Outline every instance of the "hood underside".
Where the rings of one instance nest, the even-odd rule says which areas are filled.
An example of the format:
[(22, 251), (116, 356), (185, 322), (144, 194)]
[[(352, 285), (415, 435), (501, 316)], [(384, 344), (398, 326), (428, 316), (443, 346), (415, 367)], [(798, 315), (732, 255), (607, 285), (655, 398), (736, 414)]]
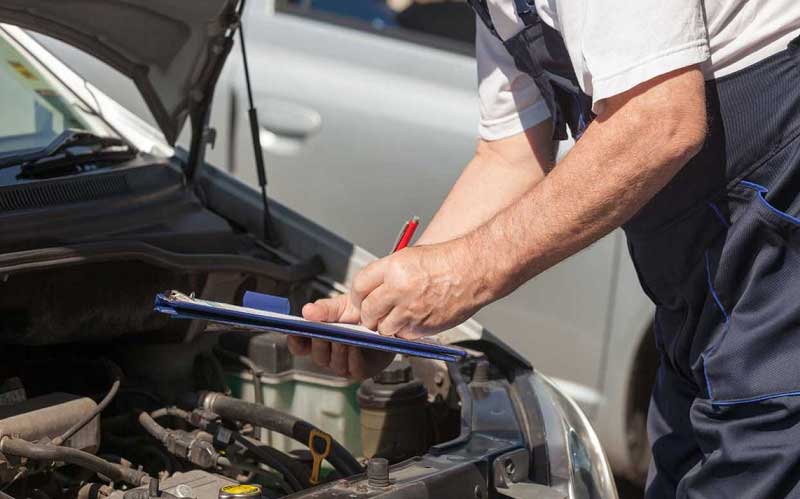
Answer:
[(4, 0), (0, 5), (0, 21), (45, 34), (70, 44), (96, 57), (133, 79), (170, 145), (174, 143), (188, 116), (209, 100), (218, 75), (232, 44), (231, 30), (236, 24), (236, 0)]

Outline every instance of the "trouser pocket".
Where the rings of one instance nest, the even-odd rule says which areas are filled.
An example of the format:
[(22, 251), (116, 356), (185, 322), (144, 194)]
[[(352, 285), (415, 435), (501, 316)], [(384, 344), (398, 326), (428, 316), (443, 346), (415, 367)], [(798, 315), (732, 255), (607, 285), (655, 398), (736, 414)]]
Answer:
[(705, 257), (708, 292), (697, 330), (709, 340), (700, 357), (702, 371), (709, 397), (717, 404), (735, 404), (800, 393), (800, 235), (800, 166), (795, 151), (789, 150), (773, 159), (771, 169), (774, 173), (768, 185), (749, 180), (743, 181), (731, 191), (727, 206), (731, 221), (724, 242), (707, 250)]

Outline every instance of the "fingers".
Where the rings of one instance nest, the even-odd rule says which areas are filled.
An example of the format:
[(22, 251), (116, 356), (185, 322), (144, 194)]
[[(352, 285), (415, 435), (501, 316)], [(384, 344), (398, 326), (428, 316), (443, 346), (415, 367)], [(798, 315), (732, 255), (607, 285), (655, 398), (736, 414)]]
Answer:
[(404, 339), (415, 340), (425, 336), (422, 332), (416, 331), (411, 328), (409, 319), (406, 313), (395, 307), (386, 317), (380, 320), (377, 329), (380, 334), (386, 336), (393, 336)]
[(342, 377), (354, 377), (357, 379), (362, 379), (369, 376), (369, 366), (365, 365), (364, 356), (360, 349), (343, 344), (314, 339), (309, 342), (311, 354), (314, 363), (321, 367), (330, 369), (336, 375)]
[(363, 349), (342, 344), (329, 342), (322, 340), (293, 337), (289, 337), (289, 347), (293, 353), (299, 348), (307, 349), (305, 355), (310, 352), (313, 362), (321, 367), (329, 369), (338, 376), (358, 380), (362, 380), (375, 375), (387, 367), (394, 358), (396, 354), (373, 350)]
[(363, 301), (360, 308), (360, 319), (362, 325), (372, 330), (377, 330), (380, 321), (391, 312), (394, 307), (393, 297), (385, 285), (380, 285), (367, 296)]
[(348, 355), (347, 346), (322, 340), (290, 336), (288, 345), (291, 352), (295, 355), (307, 355), (310, 353), (314, 363), (321, 367), (332, 369), (336, 375), (344, 377), (348, 375)]
[(308, 355), (311, 351), (311, 340), (307, 338), (296, 336), (288, 336), (288, 346), (289, 350), (293, 355), (298, 356), (304, 356)]
[(311, 343), (311, 355), (313, 362), (322, 367), (327, 367), (330, 365), (331, 355), (331, 343), (323, 340), (313, 339)]
[(303, 317), (308, 320), (324, 322), (335, 322), (358, 323), (360, 318), (358, 310), (353, 307), (349, 295), (339, 295), (334, 297), (317, 300), (316, 302), (306, 304), (302, 310)]
[(338, 321), (343, 314), (346, 306), (345, 301), (341, 295), (336, 297), (317, 300), (316, 302), (306, 304), (302, 310), (303, 317), (308, 320), (328, 322)]
[(353, 348), (348, 349), (347, 362), (347, 368), (350, 377), (358, 381), (362, 380), (370, 376), (369, 375), (366, 370), (367, 368), (363, 349)]
[[(290, 336), (288, 340), (288, 346), (291, 354), (299, 356), (311, 355), (313, 362), (322, 367), (332, 369), (338, 376), (348, 376), (348, 354), (346, 346), (332, 343), (322, 340)], [(335, 297), (317, 300), (316, 302), (307, 304), (303, 307), (302, 314), (305, 319), (326, 322), (344, 322), (359, 323), (359, 312), (353, 308), (347, 295), (340, 295)]]
[(353, 379), (360, 381), (376, 375), (383, 370), (396, 358), (394, 353), (375, 350), (371, 350), (355, 348), (349, 348), (348, 364), (349, 376)]
[(349, 372), (349, 360), (348, 360), (350, 348), (346, 345), (338, 343), (330, 343), (331, 351), (329, 368), (338, 376), (343, 377), (347, 377)]
[(356, 276), (353, 281), (350, 299), (354, 308), (360, 310), (363, 300), (374, 290), (383, 283), (388, 260), (386, 257), (375, 261), (363, 268)]

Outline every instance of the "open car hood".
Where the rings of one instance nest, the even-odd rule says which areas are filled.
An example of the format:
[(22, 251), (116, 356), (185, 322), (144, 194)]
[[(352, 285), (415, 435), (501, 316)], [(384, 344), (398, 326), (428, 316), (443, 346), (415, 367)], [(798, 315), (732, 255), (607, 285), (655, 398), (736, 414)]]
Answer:
[(4, 0), (0, 5), (0, 20), (62, 40), (94, 56), (132, 78), (169, 143), (173, 145), (187, 118), (208, 105), (219, 73), (232, 45), (232, 29), (237, 21), (236, 0)]

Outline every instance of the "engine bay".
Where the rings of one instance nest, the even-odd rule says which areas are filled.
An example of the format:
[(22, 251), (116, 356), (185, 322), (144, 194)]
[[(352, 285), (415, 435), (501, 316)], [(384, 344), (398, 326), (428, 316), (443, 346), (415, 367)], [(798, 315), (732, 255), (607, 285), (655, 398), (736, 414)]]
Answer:
[[(3, 382), (0, 391), (0, 484), (13, 497), (59, 498), (74, 497), (140, 497), (130, 491), (146, 489), (152, 498), (154, 479), (161, 482), (159, 495), (182, 497), (217, 497), (222, 486), (237, 484), (260, 486), (263, 497), (279, 497), (364, 472), (365, 457), (386, 457), (391, 464), (424, 453), (431, 445), (458, 435), (458, 406), (450, 407), (442, 396), (428, 398), (428, 391), (418, 379), (413, 379), (411, 365), (403, 360), (380, 377), (359, 386), (349, 381), (291, 364), (282, 334), (236, 332), (240, 345), (251, 347), (251, 357), (268, 361), (258, 363), (219, 340), (231, 336), (229, 332), (215, 330), (190, 345), (172, 344), (73, 345), (52, 347), (4, 346)], [(210, 479), (217, 485), (205, 487)]]
[(461, 329), (460, 346), (471, 349), (469, 357), (456, 363), (400, 358), (379, 376), (358, 384), (315, 367), (310, 359), (290, 356), (284, 334), (211, 325), (201, 320), (173, 320), (152, 310), (156, 293), (179, 288), (208, 300), (238, 304), (247, 290), (287, 297), (295, 314), (304, 304), (341, 288), (354, 264), (368, 263), (359, 249), (278, 206), (275, 215), (284, 239), (279, 252), (258, 240), (258, 194), (209, 167), (195, 185), (185, 185), (172, 167), (151, 165), (113, 170), (96, 177), (123, 176), (131, 190), (114, 201), (82, 202), (56, 209), (14, 209), (0, 214), (5, 230), (0, 236), (0, 472), (0, 498), (62, 499), (225, 498), (498, 497), (494, 490), (542, 485), (548, 493), (552, 475), (544, 441), (547, 423), (559, 438), (564, 434), (562, 417), (551, 403), (539, 404), (540, 395), (549, 400), (555, 392), (518, 355), (484, 330)]
[[(258, 488), (258, 497), (280, 497), (364, 473), (369, 462), (381, 467), (422, 455), (433, 445), (455, 438), (460, 432), (460, 406), (444, 363), (419, 359), (395, 361), (384, 373), (361, 384), (322, 371), (306, 359), (291, 357), (283, 334), (164, 319), (151, 312), (154, 291), (177, 282), (202, 289), (212, 282), (217, 296), (231, 298), (245, 287), (254, 286), (303, 300), (315, 295), (307, 284), (260, 280), (241, 272), (199, 274), (165, 270), (143, 262), (92, 262), (7, 275), (2, 302), (3, 363), (0, 367), (0, 490), (16, 498), (58, 499), (62, 498), (247, 497)], [(113, 284), (129, 280), (137, 284), (121, 288)], [(118, 289), (101, 297), (100, 289)]]

